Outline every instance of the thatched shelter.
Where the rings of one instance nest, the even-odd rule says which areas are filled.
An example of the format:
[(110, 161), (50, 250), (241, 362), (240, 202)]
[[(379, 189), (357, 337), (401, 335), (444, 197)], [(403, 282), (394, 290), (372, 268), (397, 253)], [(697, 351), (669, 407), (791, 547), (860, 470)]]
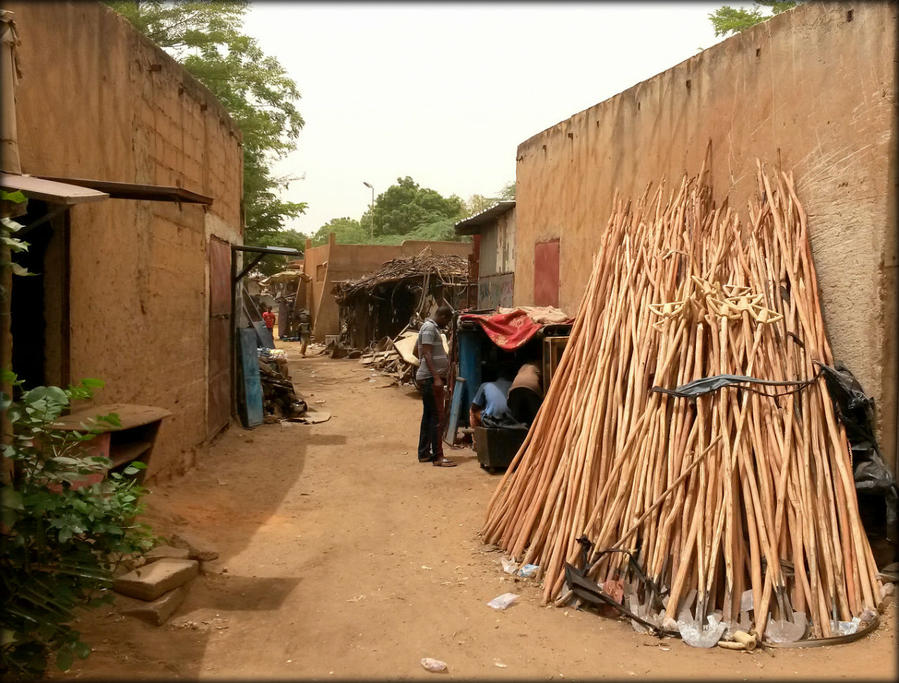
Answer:
[(408, 326), (417, 327), (436, 305), (444, 301), (456, 307), (466, 300), (469, 284), (468, 260), (462, 256), (434, 254), (428, 247), (415, 256), (389, 260), (376, 271), (358, 279), (337, 282), (332, 290), (339, 305), (341, 328), (341, 342), (350, 347), (363, 348), (384, 337), (394, 337)]

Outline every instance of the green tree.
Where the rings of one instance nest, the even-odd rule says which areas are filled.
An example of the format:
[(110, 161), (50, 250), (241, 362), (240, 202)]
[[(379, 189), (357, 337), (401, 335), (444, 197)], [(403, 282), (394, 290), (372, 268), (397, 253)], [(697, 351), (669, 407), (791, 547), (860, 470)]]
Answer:
[(486, 197), (480, 194), (474, 194), (469, 198), (465, 204), (465, 212), (467, 216), (472, 216), (482, 212), (497, 202), (498, 200), (495, 198)]
[(751, 27), (787, 10), (791, 9), (800, 3), (796, 1), (756, 0), (753, 8), (748, 10), (736, 8), (726, 5), (721, 7), (709, 14), (709, 18), (715, 30), (715, 35), (719, 36), (739, 33)]
[(419, 226), (412, 231), (404, 235), (398, 237), (397, 243), (407, 240), (436, 241), (469, 241), (471, 237), (458, 235), (455, 231), (455, 224), (461, 217), (453, 218), (441, 218)]
[(209, 88), (230, 114), (243, 133), (245, 242), (257, 245), (273, 244), (286, 219), (296, 217), (306, 211), (307, 203), (282, 201), (279, 194), (293, 178), (276, 176), (272, 171), (272, 163), (294, 149), (304, 121), (296, 105), (301, 96), (297, 87), (276, 58), (265, 55), (255, 39), (243, 34), (243, 20), (249, 5), (245, 0), (198, 2), (164, 2), (160, 0), (107, 1), (107, 4), (125, 17), (139, 30), (179, 61), (192, 75)]
[[(74, 400), (90, 400), (93, 389), (103, 385), (97, 380), (86, 380), (68, 388), (38, 386), (24, 392), (18, 400), (0, 392), (0, 407), (7, 415), (12, 429), (11, 442), (3, 445), (3, 457), (15, 463), (13, 480), (0, 487), (0, 513), (3, 551), (0, 555), (0, 583), (5, 597), (0, 619), (0, 674), (5, 679), (42, 679), (53, 654), (60, 669), (69, 669), (74, 657), (87, 658), (92, 650), (74, 627), (83, 610), (112, 602), (111, 586), (117, 568), (152, 547), (157, 540), (147, 526), (136, 521), (145, 491), (133, 476), (146, 466), (139, 461), (128, 465), (122, 472), (110, 471), (112, 460), (89, 453), (87, 442), (102, 432), (122, 426), (114, 413), (99, 418), (97, 424), (80, 431), (61, 431), (53, 425)], [(10, 371), (2, 369), (3, 376), (21, 391), (21, 384)]]
[[(302, 253), (305, 249), (305, 243), (307, 235), (291, 229), (285, 229), (271, 233), (265, 238), (263, 246), (276, 246), (293, 248)], [(266, 255), (254, 269), (265, 275), (270, 275), (286, 268), (287, 264), (299, 257), (293, 257), (273, 255)]]
[(341, 217), (332, 219), (318, 229), (312, 238), (313, 245), (318, 246), (328, 243), (329, 234), (334, 232), (337, 243), (344, 244), (362, 244), (371, 242), (368, 230), (362, 227), (360, 221), (347, 217)]
[[(446, 218), (459, 220), (465, 214), (465, 206), (463, 200), (455, 194), (447, 198), (432, 189), (420, 187), (411, 177), (398, 178), (396, 184), (392, 185), (384, 192), (377, 197), (374, 208), (374, 232), (375, 236), (388, 235), (406, 235), (420, 226)], [(368, 225), (369, 212), (363, 215), (362, 225)]]
[(505, 200), (514, 200), (516, 197), (516, 188), (517, 186), (516, 181), (511, 181), (503, 187), (500, 193), (500, 199)]

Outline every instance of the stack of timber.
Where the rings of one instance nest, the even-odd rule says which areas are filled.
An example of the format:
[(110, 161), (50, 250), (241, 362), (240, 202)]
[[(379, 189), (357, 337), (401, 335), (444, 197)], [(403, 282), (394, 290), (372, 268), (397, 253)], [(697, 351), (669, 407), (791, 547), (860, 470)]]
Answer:
[[(623, 590), (622, 604), (638, 605), (645, 621), (673, 632), (686, 618), (704, 626), (708, 616), (769, 641), (830, 637), (846, 622), (874, 622), (883, 591), (859, 514), (845, 429), (838, 421), (819, 366), (834, 364), (824, 326), (805, 213), (795, 191), (792, 174), (768, 172), (758, 165), (758, 197), (749, 202), (747, 222), (726, 206), (714, 208), (705, 172), (670, 191), (647, 189), (636, 203), (615, 201), (568, 344), (533, 427), (489, 503), (482, 537), (524, 563), (539, 564), (545, 602), (565, 603), (573, 595), (565, 571), (578, 565), (595, 584)], [(768, 385), (742, 380), (688, 399), (668, 391), (694, 380), (725, 374), (769, 380)], [(798, 624), (798, 633), (782, 634)]]
[(411, 354), (411, 349), (417, 339), (417, 333), (413, 330), (404, 330), (394, 339), (386, 337), (362, 354), (359, 362), (368, 367), (394, 379), (397, 384), (401, 385), (413, 383), (417, 365), (414, 358)]
[(291, 380), (286, 359), (281, 357), (259, 356), (258, 361), (260, 377), (263, 393), (264, 422), (269, 423), (277, 422), (283, 419), (293, 419), (301, 416), (307, 411), (307, 405), (304, 399), (298, 396)]

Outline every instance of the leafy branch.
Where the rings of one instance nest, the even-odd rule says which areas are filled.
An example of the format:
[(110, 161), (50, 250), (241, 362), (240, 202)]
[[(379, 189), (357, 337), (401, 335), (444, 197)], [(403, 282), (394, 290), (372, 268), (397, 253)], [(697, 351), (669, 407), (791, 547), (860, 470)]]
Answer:
[(798, 5), (798, 1), (755, 0), (753, 8), (749, 9), (736, 8), (726, 5), (719, 8), (709, 14), (709, 18), (715, 30), (715, 35), (720, 36), (739, 33)]

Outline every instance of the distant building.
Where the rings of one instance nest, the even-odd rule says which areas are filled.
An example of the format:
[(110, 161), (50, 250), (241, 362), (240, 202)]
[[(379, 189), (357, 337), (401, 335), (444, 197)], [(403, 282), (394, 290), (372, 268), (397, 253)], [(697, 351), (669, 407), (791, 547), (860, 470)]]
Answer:
[[(473, 260), (475, 268), (470, 276), (477, 281), (478, 289), (476, 307), (480, 309), (496, 308), (500, 306), (509, 307), (513, 305), (515, 269), (515, 237), (516, 231), (515, 200), (501, 200), (480, 213), (455, 223), (455, 230), (458, 235), (474, 235), (474, 247)], [(556, 290), (558, 286), (558, 277), (556, 277)], [(554, 301), (548, 305), (557, 305)]]
[(334, 284), (340, 281), (352, 280), (377, 270), (386, 262), (392, 259), (416, 255), (427, 246), (436, 254), (450, 254), (468, 257), (472, 252), (472, 244), (467, 242), (437, 241), (406, 241), (399, 245), (345, 245), (336, 243), (335, 236), (331, 233), (327, 244), (315, 247), (307, 240), (304, 258), (305, 273), (311, 278), (307, 289), (308, 307), (312, 317), (312, 338), (321, 341), (327, 335), (338, 335), (340, 331), (339, 322), (339, 308), (333, 292)]

